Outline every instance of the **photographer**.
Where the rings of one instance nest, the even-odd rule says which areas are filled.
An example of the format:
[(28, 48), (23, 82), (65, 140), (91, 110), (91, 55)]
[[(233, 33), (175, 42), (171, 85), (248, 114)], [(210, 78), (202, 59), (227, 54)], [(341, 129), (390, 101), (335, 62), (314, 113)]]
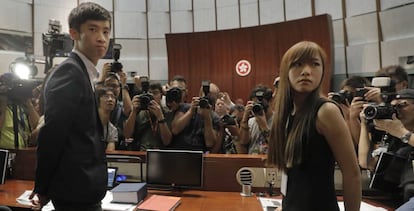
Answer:
[(267, 154), (268, 149), (269, 133), (270, 127), (272, 123), (272, 118), (273, 112), (270, 106), (272, 99), (272, 91), (271, 89), (261, 85), (259, 85), (253, 89), (250, 95), (250, 101), (248, 101), (245, 107), (244, 115), (240, 123), (240, 143), (244, 145), (248, 145), (248, 154)]
[[(130, 150), (139, 150), (144, 151), (148, 149), (156, 149), (163, 148), (171, 143), (172, 135), (165, 117), (166, 111), (160, 107), (162, 95), (162, 86), (158, 83), (150, 84), (148, 88), (147, 85), (141, 84), (143, 88), (144, 93), (134, 96), (132, 100), (133, 109), (125, 124), (124, 131), (125, 138), (133, 138), (132, 142), (128, 144), (127, 149)], [(172, 122), (169, 119), (168, 122)]]
[(116, 127), (109, 121), (110, 115), (114, 108), (116, 104), (116, 99), (115, 95), (114, 90), (110, 88), (103, 87), (101, 88), (97, 88), (95, 91), (96, 98), (98, 106), (98, 111), (101, 123), (102, 123), (103, 131), (103, 139), (106, 143), (106, 149), (107, 151), (111, 151), (115, 150), (115, 144), (118, 140), (118, 132)]
[(366, 78), (359, 76), (352, 76), (342, 82), (340, 91), (335, 93), (328, 93), (328, 97), (338, 103), (340, 107), (351, 133), (354, 145), (357, 146), (359, 141), (361, 126), (359, 115), (363, 108), (363, 104), (369, 101), (372, 102), (381, 102), (380, 89), (375, 87), (370, 87), (370, 82)]
[(240, 149), (240, 142), (238, 141), (239, 131), (239, 125), (237, 119), (237, 117), (233, 114), (237, 112), (234, 108), (231, 113), (230, 110), (226, 104), (226, 102), (223, 95), (223, 97), (217, 99), (215, 105), (215, 113), (221, 118), (220, 125), (220, 131), (218, 134), (217, 142), (214, 145), (212, 149), (212, 153), (236, 154), (238, 153), (238, 149)]
[[(170, 84), (170, 89), (167, 94), (166, 100), (167, 106), (171, 109), (173, 117), (171, 128), (173, 135), (173, 139), (168, 148), (173, 149), (198, 150), (209, 151), (217, 141), (217, 135), (219, 128), (219, 117), (213, 112), (211, 103), (207, 99), (208, 93), (204, 93), (205, 97), (193, 97), (191, 103), (187, 104), (182, 102), (182, 93), (185, 87), (179, 87), (178, 84)], [(172, 95), (168, 93), (176, 93), (169, 91), (172, 90), (176, 90), (181, 93)], [(207, 89), (208, 90), (209, 86), (208, 84)]]
[(414, 138), (411, 134), (414, 129), (414, 90), (410, 89), (401, 89), (397, 94), (390, 104), (381, 109), (377, 107), (376, 113), (370, 111), (374, 106), (365, 106), (364, 110), (361, 114), (361, 119), (373, 119), (373, 123), (376, 129), (387, 133), (379, 143), (375, 150), (371, 154), (367, 153), (372, 149), (373, 142), (379, 142), (369, 138), (368, 128), (364, 120), (361, 129), (361, 136), (359, 146), (359, 156), (360, 167), (373, 169), (377, 161), (380, 154), (384, 152), (392, 152), (397, 155), (408, 159), (408, 162), (402, 173), (399, 187), (402, 187), (404, 201), (407, 201), (410, 197), (414, 196), (414, 177), (411, 162), (414, 142)]
[(129, 89), (127, 83), (127, 77), (125, 73), (121, 70), (114, 71), (111, 63), (105, 63), (99, 80), (98, 84), (103, 84), (104, 87), (108, 87), (113, 89), (117, 98), (117, 102), (115, 107), (111, 114), (110, 120), (112, 124), (118, 128), (118, 143), (117, 141), (116, 149), (120, 150), (125, 149), (125, 138), (123, 134), (124, 124), (131, 112), (132, 106), (131, 98), (129, 93)]
[(36, 127), (39, 119), (39, 115), (33, 105), (31, 100), (33, 87), (28, 83), (18, 78), (15, 74), (10, 73), (6, 73), (0, 76), (0, 144), (0, 148), (13, 149), (23, 148), (31, 145), (30, 138), (31, 130)]

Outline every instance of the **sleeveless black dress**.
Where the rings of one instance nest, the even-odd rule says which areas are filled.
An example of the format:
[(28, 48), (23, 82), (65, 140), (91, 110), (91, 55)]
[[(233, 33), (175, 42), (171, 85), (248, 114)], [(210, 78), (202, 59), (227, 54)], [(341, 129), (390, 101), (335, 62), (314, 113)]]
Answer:
[[(294, 166), (288, 170), (287, 175), (288, 175), (287, 190), (286, 195), (283, 199), (283, 211), (339, 211), (334, 184), (334, 176), (335, 160), (331, 150), (325, 138), (316, 131), (316, 121), (314, 121), (309, 129), (309, 136), (305, 136), (303, 139), (302, 163)], [(314, 111), (315, 119), (318, 111), (322, 105), (328, 101), (320, 99), (316, 110)]]

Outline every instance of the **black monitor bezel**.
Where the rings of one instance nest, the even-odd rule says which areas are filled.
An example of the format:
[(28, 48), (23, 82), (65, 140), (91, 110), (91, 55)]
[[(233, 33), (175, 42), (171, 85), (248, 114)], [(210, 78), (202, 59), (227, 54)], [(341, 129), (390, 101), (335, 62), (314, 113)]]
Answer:
[[(202, 151), (182, 150), (168, 150), (152, 149), (148, 149), (146, 153), (146, 180), (147, 186), (150, 188), (163, 189), (177, 189), (181, 190), (186, 189), (200, 189), (203, 187), (204, 167), (204, 155)], [(201, 156), (196, 158), (202, 159), (201, 160), (200, 165), (201, 165), (200, 172), (199, 171), (200, 180), (200, 184), (195, 185), (193, 184), (182, 184), (160, 183), (152, 183), (154, 182), (148, 180), (149, 176), (149, 167), (148, 163), (150, 162), (149, 155), (149, 154), (153, 153), (183, 153), (187, 154), (189, 153)]]

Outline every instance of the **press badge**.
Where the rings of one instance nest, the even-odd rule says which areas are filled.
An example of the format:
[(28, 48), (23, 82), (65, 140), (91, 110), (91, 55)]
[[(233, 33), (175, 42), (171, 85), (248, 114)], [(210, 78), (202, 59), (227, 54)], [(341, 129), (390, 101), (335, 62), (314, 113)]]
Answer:
[(286, 196), (287, 190), (287, 186), (288, 178), (287, 174), (283, 171), (282, 173), (281, 182), (281, 189), (280, 189), (282, 194), (285, 196)]

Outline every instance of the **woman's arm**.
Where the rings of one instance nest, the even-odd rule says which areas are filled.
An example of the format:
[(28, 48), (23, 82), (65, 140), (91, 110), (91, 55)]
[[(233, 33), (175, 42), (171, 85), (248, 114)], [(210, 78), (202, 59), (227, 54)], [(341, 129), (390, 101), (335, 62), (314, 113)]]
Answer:
[(332, 103), (325, 103), (318, 112), (316, 124), (318, 132), (322, 134), (326, 139), (341, 170), (343, 176), (344, 200), (345, 210), (350, 211), (359, 211), (361, 200), (361, 175), (357, 160), (357, 158), (351, 136), (350, 132), (345, 121), (342, 116), (338, 107)]

